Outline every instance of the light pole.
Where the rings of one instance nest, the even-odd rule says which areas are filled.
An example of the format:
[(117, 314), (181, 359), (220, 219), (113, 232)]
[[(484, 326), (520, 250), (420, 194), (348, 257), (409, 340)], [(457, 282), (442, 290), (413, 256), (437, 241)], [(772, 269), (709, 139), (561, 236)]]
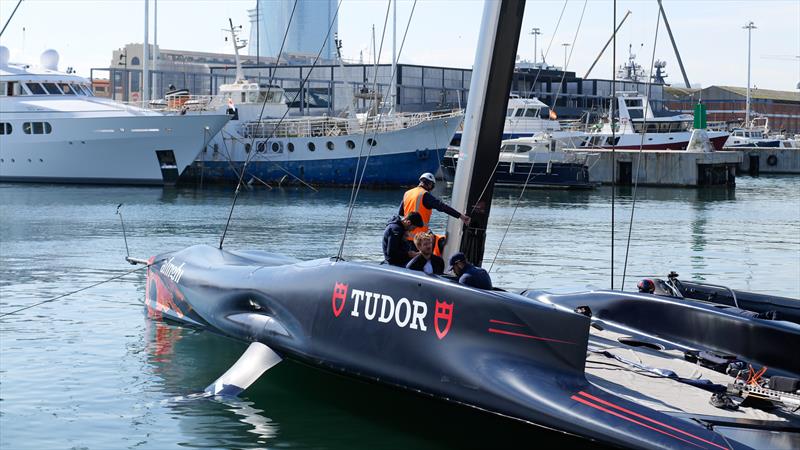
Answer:
[(757, 28), (751, 20), (749, 23), (742, 28), (748, 30), (748, 53), (747, 62), (748, 66), (747, 73), (747, 85), (746, 108), (746, 113), (745, 126), (749, 126), (750, 122), (751, 93), (750, 91), (751, 81), (751, 36), (752, 30)]
[(121, 78), (122, 84), (122, 101), (128, 101), (128, 80), (127, 57), (127, 47), (119, 55), (118, 65), (124, 65), (124, 72)]
[(564, 71), (566, 71), (567, 67), (567, 50), (570, 45), (571, 47), (571, 44), (569, 43), (564, 43), (560, 44), (564, 47)]
[(534, 61), (533, 59), (534, 65), (535, 65), (537, 61), (537, 45), (538, 37), (541, 33), (539, 28), (533, 28), (530, 32), (531, 36), (532, 34), (534, 38)]

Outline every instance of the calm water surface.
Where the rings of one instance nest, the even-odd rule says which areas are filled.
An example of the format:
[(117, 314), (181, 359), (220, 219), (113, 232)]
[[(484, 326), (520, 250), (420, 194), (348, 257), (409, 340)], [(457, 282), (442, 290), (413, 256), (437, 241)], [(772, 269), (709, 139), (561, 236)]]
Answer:
[[(109, 449), (248, 448), (488, 448), (537, 443), (557, 436), (528, 426), (410, 394), (326, 374), (286, 361), (270, 371), (237, 401), (190, 400), (184, 396), (200, 391), (238, 358), (245, 346), (221, 337), (151, 321), (143, 315), (144, 274), (136, 274), (0, 319), (0, 449)], [(145, 257), (199, 243), (217, 245), (231, 200), (230, 190), (47, 186), (0, 184), (0, 314), (96, 283), (132, 269), (123, 259), (126, 252), (116, 207), (121, 202), (132, 256)], [(639, 189), (625, 283), (632, 290), (639, 277), (678, 271), (684, 279), (705, 280), (742, 289), (800, 298), (800, 177), (741, 178), (736, 189)], [(515, 217), (491, 270), (496, 285), (509, 288), (537, 288), (561, 292), (610, 287), (611, 257), (610, 188), (588, 192), (528, 191), (520, 201), (518, 190), (497, 191), (488, 234), (485, 267), (490, 266), (512, 213)], [(331, 256), (338, 250), (350, 190), (279, 190), (243, 192), (225, 243), (228, 249), (257, 248), (304, 258)], [(362, 192), (344, 251), (346, 258), (379, 261), (382, 227), (399, 206), (401, 191)], [(616, 203), (615, 286), (621, 283), (632, 200), (630, 190), (621, 190)], [(434, 229), (443, 230), (444, 216), (434, 212)]]

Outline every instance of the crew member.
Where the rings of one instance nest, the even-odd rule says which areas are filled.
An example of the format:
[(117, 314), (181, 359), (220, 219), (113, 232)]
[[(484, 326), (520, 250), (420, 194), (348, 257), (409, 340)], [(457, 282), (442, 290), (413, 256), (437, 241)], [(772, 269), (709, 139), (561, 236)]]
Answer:
[(428, 231), (421, 233), (417, 233), (414, 237), (414, 242), (419, 252), (406, 266), (407, 269), (422, 271), (427, 274), (434, 274), (439, 275), (443, 274), (445, 265), (443, 259), (433, 253), (434, 235)]
[(459, 218), (464, 224), (469, 225), (470, 221), (470, 217), (460, 213), (448, 205), (442, 202), (429, 192), (435, 188), (435, 178), (433, 174), (429, 173), (424, 173), (420, 176), (418, 186), (405, 192), (400, 207), (398, 215), (403, 216), (410, 212), (420, 212), (424, 225), (410, 233), (409, 239), (413, 239), (413, 235), (422, 232), (430, 231), (428, 226), (433, 209), (443, 212), (455, 218)]
[(421, 215), (416, 212), (412, 212), (404, 216), (394, 216), (388, 223), (384, 232), (382, 244), (385, 261), (389, 264), (402, 267), (405, 267), (409, 260), (417, 255), (417, 252), (412, 249), (410, 243), (406, 238), (407, 232), (423, 225), (423, 221)]
[(492, 283), (489, 274), (483, 269), (470, 264), (463, 253), (459, 252), (450, 257), (450, 269), (458, 278), (459, 283), (465, 285), (482, 289), (492, 289)]

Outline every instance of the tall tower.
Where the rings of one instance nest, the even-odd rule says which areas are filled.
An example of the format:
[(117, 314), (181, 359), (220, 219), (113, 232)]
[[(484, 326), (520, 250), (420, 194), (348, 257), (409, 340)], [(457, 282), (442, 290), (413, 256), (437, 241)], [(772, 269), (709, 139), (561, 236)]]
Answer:
[(293, 0), (257, 0), (257, 7), (248, 11), (250, 19), (250, 43), (248, 51), (251, 56), (255, 56), (258, 48), (261, 57), (277, 57), (291, 16), (291, 23), (282, 52), (287, 53), (302, 54), (315, 57), (325, 41), (321, 59), (332, 59), (336, 57), (334, 34), (338, 32), (338, 19), (334, 21), (329, 37), (328, 30), (336, 12), (336, 0), (298, 0), (295, 12), (292, 18)]

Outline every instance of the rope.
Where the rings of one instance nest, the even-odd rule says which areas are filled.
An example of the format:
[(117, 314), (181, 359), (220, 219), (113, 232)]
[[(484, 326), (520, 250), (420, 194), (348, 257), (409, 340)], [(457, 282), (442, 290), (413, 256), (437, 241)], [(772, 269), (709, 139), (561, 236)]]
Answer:
[(526, 189), (531, 177), (535, 164), (534, 162), (531, 162), (531, 166), (524, 185), (518, 198), (507, 225), (497, 249), (493, 259), (487, 272), (491, 272), (496, 259), (498, 256), (503, 243), (509, 230)]
[(585, 0), (582, 10), (578, 25), (575, 33), (573, 39), (564, 70), (562, 71), (562, 75), (561, 79), (559, 83), (559, 88), (554, 97), (550, 110), (554, 111), (555, 106), (559, 96), (562, 90), (561, 87), (563, 84), (565, 79), (567, 66), (571, 60), (572, 54), (575, 48), (575, 44), (581, 27), (588, 1), (589, 0)]
[[(356, 167), (351, 195), (348, 205), (348, 210), (347, 217), (342, 237), (336, 259), (342, 259), (343, 250), (352, 216), (363, 179), (374, 145), (370, 145), (370, 147), (364, 162), (363, 167), (361, 167), (361, 160), (363, 153), (363, 148), (366, 136), (368, 121), (365, 120), (359, 154)], [(403, 50), (407, 35), (415, 10), (417, 0), (414, 0), (397, 56), (398, 61)], [(383, 46), (385, 34), (388, 22), (389, 13), (392, 2), (391, 0), (388, 3), (378, 56), (375, 62), (379, 61)], [(386, 94), (391, 89), (399, 66), (396, 64), (388, 84)], [(381, 117), (383, 116), (383, 111), (381, 108), (376, 125), (374, 128), (372, 137), (373, 143), (376, 136)], [(373, 83), (373, 93), (377, 88), (377, 70), (376, 68)], [(370, 105), (370, 109), (377, 99), (373, 97)], [(359, 170), (362, 171), (359, 177)]]
[[(219, 249), (222, 249), (224, 240), (226, 236), (227, 232), (238, 197), (246, 169), (252, 155), (252, 145), (255, 140), (255, 133), (251, 140), (251, 152), (248, 152), (242, 167), (237, 184), (228, 217), (221, 238), (220, 237)], [(276, 61), (276, 65), (278, 64), (284, 47), (296, 8), (298, 0), (294, 0), (293, 6), (286, 28)], [(267, 102), (270, 96), (266, 94), (259, 116), (259, 123), (260, 121)], [(267, 94), (269, 94), (274, 77), (275, 71), (273, 71), (271, 76)], [(232, 35), (232, 39), (237, 40)], [(235, 47), (237, 42), (233, 42)]]
[[(326, 37), (323, 41), (319, 51), (314, 60), (310, 69), (301, 83), (292, 101), (293, 104), (297, 99), (319, 60), (327, 42), (330, 37), (331, 31), (335, 22), (343, 0), (340, 0), (335, 11), (327, 32)], [(242, 180), (248, 163), (255, 152), (251, 152), (245, 160), (235, 192), (228, 218), (222, 235), (220, 240), (219, 249), (222, 249), (223, 244), (231, 219), (242, 183)], [(272, 138), (275, 132), (288, 115), (288, 107), (282, 116), (267, 138), (267, 140)], [(284, 37), (284, 43), (286, 38), (294, 11), (294, 7)], [(259, 118), (260, 122), (267, 99), (266, 97)], [(298, 0), (294, 1), (295, 8)], [(281, 55), (279, 52), (277, 63)], [(253, 141), (256, 139), (254, 134)], [(282, 44), (281, 50), (284, 48)]]
[[(611, 209), (611, 259), (610, 264), (611, 280), (611, 290), (614, 290), (614, 239), (615, 217), (616, 172), (616, 140), (614, 122), (614, 102), (617, 101), (616, 96), (616, 31), (612, 36), (613, 41), (612, 50), (612, 97), (609, 120), (610, 120), (612, 135), (612, 186)], [(616, 29), (617, 14), (615, 1), (613, 4), (613, 18), (612, 31)]]
[(60, 299), (89, 289), (118, 279), (130, 274), (149, 267), (157, 262), (161, 262), (161, 260), (157, 261), (154, 261), (154, 263), (145, 265), (125, 272), (121, 274), (79, 289), (60, 295), (53, 298), (29, 305), (6, 313), (0, 314), (0, 318), (15, 314), (22, 311), (55, 301)]
[[(630, 246), (636, 201), (640, 166), (645, 136), (647, 128), (647, 115), (649, 108), (650, 98), (652, 83), (652, 78), (658, 34), (660, 24), (661, 14), (659, 10), (656, 27), (654, 42), (654, 46), (651, 58), (650, 75), (647, 88), (647, 103), (644, 107), (643, 112), (643, 121), (640, 144), (640, 148), (637, 154), (636, 170), (632, 195), (632, 204), (627, 239), (625, 257), (623, 269), (623, 274), (620, 286), (620, 290), (624, 289), (624, 284), (626, 277)], [(632, 120), (630, 125), (633, 126)]]

